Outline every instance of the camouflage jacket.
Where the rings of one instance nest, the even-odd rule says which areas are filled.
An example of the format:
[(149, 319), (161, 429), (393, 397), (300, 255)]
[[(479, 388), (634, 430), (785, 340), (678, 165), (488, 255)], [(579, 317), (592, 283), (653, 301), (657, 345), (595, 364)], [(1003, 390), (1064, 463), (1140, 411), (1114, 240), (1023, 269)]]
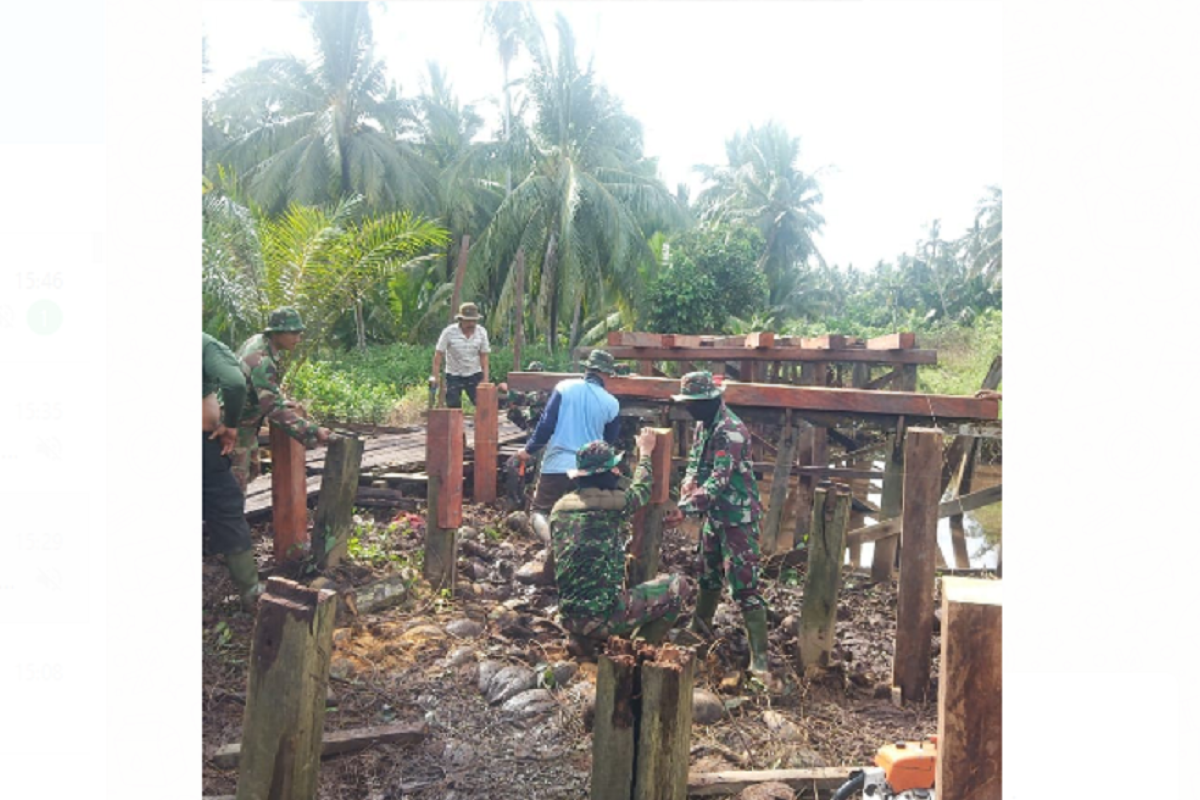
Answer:
[(310, 448), (316, 445), (319, 426), (303, 418), (295, 409), (295, 404), (284, 395), (280, 387), (282, 375), (278, 363), (278, 354), (271, 345), (269, 335), (257, 334), (244, 343), (238, 353), (249, 372), (252, 391), (242, 416), (241, 427), (259, 428), (264, 417), (281, 427), (292, 437)]
[(700, 421), (696, 426), (684, 480), (684, 486), (691, 489), (680, 498), (679, 507), (685, 514), (694, 515), (708, 514), (711, 520), (727, 525), (743, 525), (758, 521), (762, 509), (750, 451), (750, 434), (744, 423), (723, 404), (708, 431)]
[(541, 391), (522, 392), (513, 390), (509, 390), (506, 395), (501, 398), (501, 406), (507, 408), (507, 418), (514, 424), (523, 430), (530, 430), (536, 423), (547, 403), (549, 398), (549, 392)]
[(242, 415), (247, 397), (247, 380), (248, 374), (243, 364), (227, 346), (208, 334), (203, 334), (202, 365), (203, 397), (216, 393), (223, 408), (222, 422), (226, 427), (237, 428)]
[(625, 545), (622, 529), (624, 521), (648, 502), (651, 488), (651, 460), (647, 454), (638, 461), (632, 482), (626, 490), (584, 489), (564, 495), (551, 511), (550, 524), (561, 613), (565, 617), (579, 619), (606, 619), (616, 607), (625, 577)]

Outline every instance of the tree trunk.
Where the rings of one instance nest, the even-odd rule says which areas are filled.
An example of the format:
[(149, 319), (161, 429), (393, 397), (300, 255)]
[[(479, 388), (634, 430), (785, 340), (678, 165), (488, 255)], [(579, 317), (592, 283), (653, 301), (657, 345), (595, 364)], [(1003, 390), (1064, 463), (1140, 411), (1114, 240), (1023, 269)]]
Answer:
[(569, 337), (569, 349), (573, 349), (578, 343), (578, 332), (580, 321), (583, 298), (582, 290), (577, 298), (574, 311)]
[(361, 351), (365, 351), (366, 347), (365, 332), (365, 322), (361, 298), (357, 298), (355, 302), (355, 316), (356, 330), (357, 348)]
[(548, 238), (547, 247), (541, 270), (540, 304), (544, 318), (548, 319), (547, 342), (552, 355), (556, 352), (557, 305), (555, 301), (556, 289), (556, 279), (555, 272), (557, 255), (556, 250), (556, 234), (552, 231)]

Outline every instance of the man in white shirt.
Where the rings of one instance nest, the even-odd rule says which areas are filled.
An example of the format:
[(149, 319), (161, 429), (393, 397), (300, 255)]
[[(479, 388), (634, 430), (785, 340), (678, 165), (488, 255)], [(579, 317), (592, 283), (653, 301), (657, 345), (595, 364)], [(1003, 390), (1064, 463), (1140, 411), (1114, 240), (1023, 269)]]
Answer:
[(432, 381), (437, 383), (445, 358), (445, 402), (447, 408), (461, 408), (461, 396), (464, 390), (472, 403), (476, 403), (476, 389), (479, 383), (488, 381), (490, 346), (486, 329), (477, 323), (480, 318), (475, 303), (463, 303), (456, 317), (456, 322), (446, 327), (441, 333), (437, 342), (433, 359)]

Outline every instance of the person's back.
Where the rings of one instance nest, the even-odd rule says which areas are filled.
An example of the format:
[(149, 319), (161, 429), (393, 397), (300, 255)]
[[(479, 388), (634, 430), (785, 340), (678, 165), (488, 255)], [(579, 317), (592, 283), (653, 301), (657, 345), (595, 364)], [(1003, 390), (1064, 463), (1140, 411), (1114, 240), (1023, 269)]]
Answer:
[(581, 378), (572, 378), (560, 382), (555, 388), (561, 397), (556, 425), (547, 447), (542, 466), (542, 472), (546, 474), (564, 474), (575, 467), (575, 455), (581, 447), (589, 442), (604, 438), (605, 426), (618, 416), (620, 403), (599, 383)]

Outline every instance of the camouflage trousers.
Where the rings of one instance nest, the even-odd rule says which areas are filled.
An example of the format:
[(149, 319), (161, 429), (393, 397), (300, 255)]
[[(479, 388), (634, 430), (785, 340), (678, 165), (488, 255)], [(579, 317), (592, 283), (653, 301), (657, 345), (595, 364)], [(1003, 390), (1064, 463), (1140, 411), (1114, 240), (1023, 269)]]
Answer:
[(239, 427), (237, 433), (237, 439), (233, 450), (230, 455), (231, 461), (231, 470), (245, 496), (248, 484), (261, 474), (261, 464), (258, 440), (258, 427), (254, 427)]
[(703, 591), (720, 592), (727, 577), (732, 596), (743, 612), (766, 606), (758, 590), (760, 553), (758, 541), (759, 533), (757, 521), (747, 525), (727, 526), (705, 517), (701, 531), (699, 550), (701, 557), (701, 576), (698, 583)]
[(662, 618), (672, 623), (677, 619), (684, 606), (691, 598), (694, 591), (689, 580), (681, 575), (666, 575), (622, 591), (618, 596), (617, 604), (611, 613), (603, 618), (581, 617), (563, 617), (563, 624), (566, 629), (579, 635), (594, 638), (605, 638), (609, 636), (626, 636), (644, 624)]

